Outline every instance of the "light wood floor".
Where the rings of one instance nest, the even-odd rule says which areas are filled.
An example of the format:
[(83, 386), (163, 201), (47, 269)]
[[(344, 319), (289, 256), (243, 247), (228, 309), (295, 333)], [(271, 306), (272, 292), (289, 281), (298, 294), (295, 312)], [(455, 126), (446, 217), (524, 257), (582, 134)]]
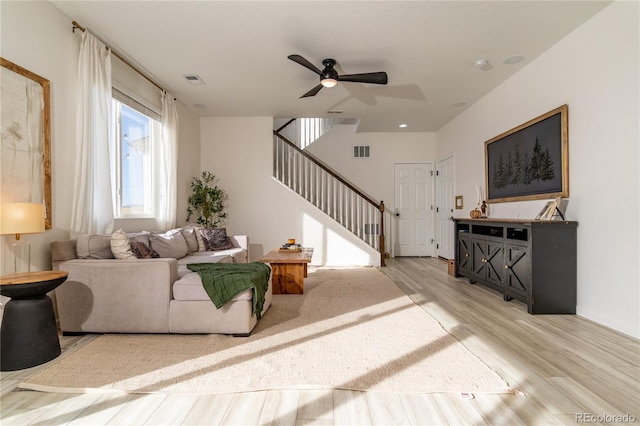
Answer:
[[(83, 424), (92, 425), (193, 425), (241, 424), (245, 425), (418, 424), (465, 424), (530, 425), (624, 423), (627, 419), (640, 423), (640, 341), (575, 316), (530, 316), (520, 302), (504, 302), (500, 295), (481, 286), (448, 276), (446, 262), (431, 258), (389, 259), (387, 268), (380, 268), (421, 307), (432, 315), (451, 333), (523, 395), (475, 395), (470, 400), (456, 394), (378, 393), (341, 390), (313, 391), (285, 390), (218, 395), (168, 395), (58, 394), (16, 390), (17, 384), (41, 367), (15, 372), (1, 372), (0, 424), (41, 425)], [(63, 350), (68, 353), (92, 337), (62, 337)]]

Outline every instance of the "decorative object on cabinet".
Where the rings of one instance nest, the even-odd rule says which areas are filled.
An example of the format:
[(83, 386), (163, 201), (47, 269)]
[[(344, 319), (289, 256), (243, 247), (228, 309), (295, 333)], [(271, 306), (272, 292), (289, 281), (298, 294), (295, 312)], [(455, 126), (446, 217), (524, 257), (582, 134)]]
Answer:
[(563, 221), (549, 221), (515, 220), (506, 219), (494, 220), (455, 219), (455, 276), (466, 276), (470, 283), (478, 282), (502, 294), (505, 301), (516, 299), (526, 304), (528, 313), (533, 314), (576, 314), (577, 260), (577, 222)]
[[(3, 136), (0, 143), (1, 155), (0, 167), (3, 171), (3, 201), (45, 203), (45, 229), (51, 229), (52, 219), (50, 143), (50, 81), (3, 58), (0, 58), (1, 71), (0, 78), (2, 119), (0, 121), (1, 132)], [(25, 194), (30, 194), (25, 199)]]
[(537, 215), (536, 214), (535, 220), (547, 220), (547, 218), (554, 202), (552, 201), (548, 201), (542, 208)]
[(568, 150), (568, 105), (563, 105), (485, 142), (485, 175), (487, 191), (487, 201), (491, 203), (542, 199), (560, 196), (569, 197)]
[(564, 199), (561, 197), (556, 197), (556, 199), (552, 201), (548, 201), (543, 207), (538, 214), (535, 219), (538, 220), (547, 220), (549, 221), (558, 218), (565, 221), (565, 216), (563, 210), (566, 210), (566, 205), (568, 204), (568, 200)]
[(569, 200), (561, 197), (557, 197), (555, 201), (554, 209), (549, 220), (553, 220), (557, 218), (561, 220), (566, 220), (565, 214), (567, 209)]
[(475, 208), (474, 210), (470, 211), (470, 217), (476, 219), (481, 217), (482, 213), (479, 209)]

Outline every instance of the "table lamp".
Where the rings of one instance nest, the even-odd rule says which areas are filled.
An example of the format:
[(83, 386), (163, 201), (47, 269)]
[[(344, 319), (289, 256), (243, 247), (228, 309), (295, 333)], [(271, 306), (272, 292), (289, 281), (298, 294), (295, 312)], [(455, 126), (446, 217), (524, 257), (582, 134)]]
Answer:
[(20, 239), (21, 234), (40, 233), (45, 231), (44, 218), (44, 205), (36, 203), (0, 203), (0, 235), (15, 234), (16, 239), (11, 246), (12, 263), (14, 268), (14, 273), (26, 272), (30, 272), (30, 242)]

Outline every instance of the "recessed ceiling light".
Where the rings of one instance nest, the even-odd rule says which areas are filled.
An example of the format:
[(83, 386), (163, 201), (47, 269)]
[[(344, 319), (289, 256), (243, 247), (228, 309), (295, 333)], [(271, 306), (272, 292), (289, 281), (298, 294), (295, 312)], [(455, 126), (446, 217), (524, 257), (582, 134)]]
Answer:
[(400, 123), (398, 127), (401, 128), (406, 128), (407, 126), (407, 124), (403, 123), (401, 125)]
[(207, 106), (203, 104), (195, 104), (193, 105), (195, 108), (202, 109), (207, 108)]
[(478, 59), (473, 62), (474, 67), (475, 67), (483, 71), (487, 71), (493, 68), (493, 67), (489, 62), (488, 60), (484, 59)]
[(513, 55), (506, 58), (502, 61), (504, 65), (505, 64), (509, 65), (511, 64), (515, 64), (522, 61), (524, 58), (524, 56), (520, 55)]
[(452, 106), (457, 107), (462, 107), (466, 105), (467, 103), (468, 102), (464, 101), (460, 100), (462, 101), (456, 101), (452, 103)]

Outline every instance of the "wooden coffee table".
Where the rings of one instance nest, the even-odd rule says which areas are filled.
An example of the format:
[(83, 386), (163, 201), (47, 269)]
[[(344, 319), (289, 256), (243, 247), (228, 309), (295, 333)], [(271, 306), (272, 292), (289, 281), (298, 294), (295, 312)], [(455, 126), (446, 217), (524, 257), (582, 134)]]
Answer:
[(299, 251), (287, 250), (276, 248), (269, 252), (260, 259), (260, 262), (270, 263), (272, 270), (272, 292), (275, 294), (303, 294), (304, 288), (303, 280), (307, 275), (307, 265), (311, 260), (313, 253), (313, 248), (303, 248)]

